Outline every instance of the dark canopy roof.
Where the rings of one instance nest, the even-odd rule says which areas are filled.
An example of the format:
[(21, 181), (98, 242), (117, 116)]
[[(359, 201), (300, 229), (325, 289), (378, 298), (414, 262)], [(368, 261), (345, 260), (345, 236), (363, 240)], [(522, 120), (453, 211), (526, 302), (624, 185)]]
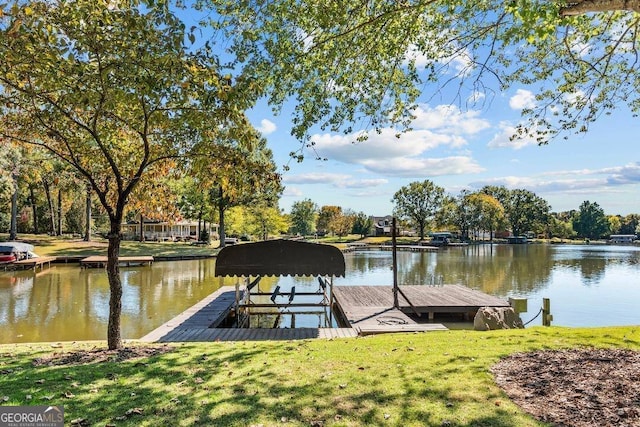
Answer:
[(313, 276), (319, 275), (340, 276), (345, 276), (345, 263), (343, 254), (339, 249), (333, 246), (288, 240), (271, 240), (268, 241), (227, 246), (220, 251), (217, 257), (215, 269), (216, 276)]

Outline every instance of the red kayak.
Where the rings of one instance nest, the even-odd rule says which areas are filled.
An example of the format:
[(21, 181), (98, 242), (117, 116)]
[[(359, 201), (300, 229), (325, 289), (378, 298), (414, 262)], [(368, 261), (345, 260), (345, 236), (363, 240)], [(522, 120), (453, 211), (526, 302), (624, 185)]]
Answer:
[(4, 263), (8, 263), (15, 262), (16, 260), (16, 256), (12, 254), (0, 254), (0, 264)]

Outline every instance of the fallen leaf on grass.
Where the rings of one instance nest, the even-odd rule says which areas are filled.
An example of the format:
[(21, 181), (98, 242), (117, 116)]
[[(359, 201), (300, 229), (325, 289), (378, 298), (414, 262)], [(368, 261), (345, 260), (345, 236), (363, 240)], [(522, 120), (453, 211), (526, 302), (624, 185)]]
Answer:
[(2, 399), (3, 402), (5, 402), (9, 401), (9, 397), (7, 396), (3, 396)]
[(63, 396), (66, 398), (74, 398), (75, 396), (74, 394), (68, 391), (67, 391), (63, 393)]
[(87, 426), (91, 424), (86, 419), (82, 418), (77, 418), (72, 420), (71, 420), (70, 424), (73, 426)]
[(138, 407), (134, 408), (127, 410), (125, 414), (126, 416), (137, 415), (142, 415), (143, 413), (143, 409)]
[(43, 379), (38, 379), (40, 380), (36, 380), (35, 383), (38, 384), (44, 384), (45, 382), (45, 380)]

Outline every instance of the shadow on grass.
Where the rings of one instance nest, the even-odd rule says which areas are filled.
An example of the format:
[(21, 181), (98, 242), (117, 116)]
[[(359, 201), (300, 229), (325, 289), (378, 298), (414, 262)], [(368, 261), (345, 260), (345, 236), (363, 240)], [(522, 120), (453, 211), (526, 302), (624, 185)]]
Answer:
[[(345, 361), (317, 358), (317, 347), (304, 342), (281, 343), (260, 344), (246, 343), (213, 343), (209, 346), (182, 345), (163, 355), (124, 361), (55, 366), (35, 366), (28, 360), (9, 354), (0, 354), (0, 396), (8, 396), (7, 405), (64, 405), (66, 422), (83, 418), (92, 425), (115, 424), (119, 426), (158, 425), (237, 426), (262, 425), (358, 425), (482, 426), (513, 427), (522, 425), (523, 418), (513, 417), (513, 411), (464, 393), (465, 384), (452, 385), (446, 381), (448, 370), (438, 368), (425, 372), (416, 372), (391, 363), (386, 370), (355, 367), (344, 346)], [(533, 422), (525, 425), (539, 425)]]

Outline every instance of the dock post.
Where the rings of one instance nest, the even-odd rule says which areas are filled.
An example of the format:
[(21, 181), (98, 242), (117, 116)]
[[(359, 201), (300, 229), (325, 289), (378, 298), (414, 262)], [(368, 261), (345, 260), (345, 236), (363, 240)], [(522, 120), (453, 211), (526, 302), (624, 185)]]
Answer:
[(543, 298), (542, 316), (542, 325), (545, 326), (551, 326), (551, 321), (553, 320), (553, 316), (550, 312), (550, 299), (548, 298)]
[(392, 257), (393, 279), (393, 294), (394, 308), (399, 309), (398, 292), (397, 262), (397, 253), (396, 230), (396, 219), (394, 216), (392, 219)]

